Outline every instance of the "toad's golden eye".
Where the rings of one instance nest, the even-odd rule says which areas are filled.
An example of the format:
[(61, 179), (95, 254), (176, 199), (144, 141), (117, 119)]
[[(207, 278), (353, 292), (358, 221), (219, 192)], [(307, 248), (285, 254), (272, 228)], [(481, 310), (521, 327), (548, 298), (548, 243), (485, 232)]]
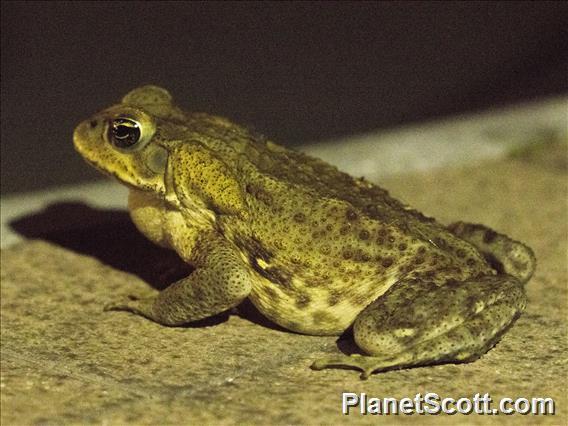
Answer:
[(108, 131), (108, 140), (117, 148), (125, 149), (134, 148), (141, 139), (142, 133), (140, 123), (130, 118), (117, 118), (112, 121)]

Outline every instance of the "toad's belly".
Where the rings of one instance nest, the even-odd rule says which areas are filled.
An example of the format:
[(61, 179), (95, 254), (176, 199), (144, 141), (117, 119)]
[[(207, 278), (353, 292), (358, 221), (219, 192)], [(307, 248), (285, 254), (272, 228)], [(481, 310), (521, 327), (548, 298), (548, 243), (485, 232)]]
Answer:
[(306, 284), (297, 278), (293, 278), (287, 283), (275, 283), (262, 276), (255, 274), (253, 285), (249, 298), (259, 311), (272, 321), (287, 329), (302, 333), (316, 335), (339, 335), (351, 325), (361, 311), (389, 288), (397, 280), (393, 277), (387, 277), (383, 280), (362, 281), (356, 286), (345, 287), (344, 283), (340, 282), (332, 283)]

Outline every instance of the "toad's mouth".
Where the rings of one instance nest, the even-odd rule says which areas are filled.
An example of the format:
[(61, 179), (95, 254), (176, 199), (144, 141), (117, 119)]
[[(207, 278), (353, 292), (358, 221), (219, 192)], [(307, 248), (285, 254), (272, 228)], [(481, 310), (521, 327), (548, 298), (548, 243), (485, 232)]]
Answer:
[(98, 160), (92, 155), (92, 151), (88, 148), (89, 144), (89, 139), (84, 137), (82, 130), (82, 127), (84, 127), (84, 123), (80, 124), (74, 132), (73, 141), (75, 149), (81, 156), (85, 162), (96, 169), (100, 172), (108, 176), (118, 178), (118, 176), (110, 171), (105, 167), (104, 168)]
[(153, 189), (150, 187), (146, 188), (135, 185), (121, 178), (118, 172), (112, 170), (107, 167), (103, 167), (100, 161), (99, 161), (91, 155), (90, 151), (84, 147), (83, 140), (75, 134), (74, 141), (74, 145), (76, 150), (87, 164), (102, 174), (126, 186), (130, 189), (142, 190), (146, 190), (150, 191)]
[(96, 161), (82, 155), (83, 158), (88, 165), (92, 167), (98, 171), (102, 174), (111, 179), (116, 181), (125, 186), (129, 189), (132, 190), (156, 193), (156, 189), (150, 185), (134, 184), (124, 179), (120, 176), (118, 172), (110, 170), (106, 168), (101, 167)]

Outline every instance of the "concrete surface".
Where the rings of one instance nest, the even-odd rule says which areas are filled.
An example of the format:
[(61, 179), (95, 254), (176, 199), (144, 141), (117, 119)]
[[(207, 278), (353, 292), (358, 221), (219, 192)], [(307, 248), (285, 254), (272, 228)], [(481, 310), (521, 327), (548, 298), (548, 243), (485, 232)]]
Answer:
[[(382, 373), (362, 382), (357, 372), (348, 370), (311, 371), (308, 365), (320, 355), (353, 349), (345, 338), (305, 336), (287, 332), (265, 321), (248, 303), (227, 314), (186, 327), (166, 328), (126, 313), (102, 311), (102, 306), (119, 295), (138, 294), (162, 287), (175, 276), (187, 272), (172, 253), (156, 248), (138, 235), (123, 211), (89, 207), (80, 203), (58, 202), (45, 209), (11, 220), (10, 227), (26, 240), (1, 251), (1, 295), (2, 425), (55, 424), (365, 424), (387, 423), (450, 424), (567, 424), (567, 286), (568, 272), (567, 149), (565, 140), (552, 139), (520, 149), (505, 158), (483, 161), (475, 165), (396, 175), (380, 181), (392, 194), (445, 223), (458, 219), (484, 223), (532, 246), (538, 259), (537, 271), (528, 286), (529, 308), (498, 345), (476, 362), (458, 365), (443, 365)], [(376, 417), (355, 412), (348, 416), (341, 414), (341, 392), (365, 393), (375, 397), (413, 397), (417, 393), (435, 392), (441, 396), (457, 398), (488, 392), (495, 401), (502, 397), (554, 397), (557, 413), (548, 416), (462, 415)]]

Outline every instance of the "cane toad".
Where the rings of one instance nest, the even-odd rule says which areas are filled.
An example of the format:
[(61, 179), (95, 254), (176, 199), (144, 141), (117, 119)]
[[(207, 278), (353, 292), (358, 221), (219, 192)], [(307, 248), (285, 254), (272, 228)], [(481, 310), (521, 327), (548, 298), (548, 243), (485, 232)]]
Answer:
[(312, 367), (348, 366), (361, 369), (365, 378), (376, 371), (444, 362), (471, 361), (490, 349), (526, 307), (525, 285), (535, 269), (535, 257), (528, 247), (486, 227), (459, 222), (447, 227), (390, 197), (385, 190), (361, 178), (353, 178), (322, 161), (275, 144), (226, 119), (201, 113), (186, 112), (175, 105), (166, 89), (146, 85), (127, 94), (122, 101), (81, 123), (74, 132), (74, 145), (81, 155), (92, 165), (119, 180), (130, 189), (128, 205), (133, 222), (144, 235), (157, 244), (173, 249), (195, 268), (190, 275), (174, 283), (151, 299), (120, 301), (108, 309), (134, 312), (161, 324), (175, 326), (209, 317), (235, 306), (247, 298), (270, 320), (294, 332), (318, 335), (339, 335), (352, 326), (355, 343), (366, 355), (328, 357), (316, 361)]

